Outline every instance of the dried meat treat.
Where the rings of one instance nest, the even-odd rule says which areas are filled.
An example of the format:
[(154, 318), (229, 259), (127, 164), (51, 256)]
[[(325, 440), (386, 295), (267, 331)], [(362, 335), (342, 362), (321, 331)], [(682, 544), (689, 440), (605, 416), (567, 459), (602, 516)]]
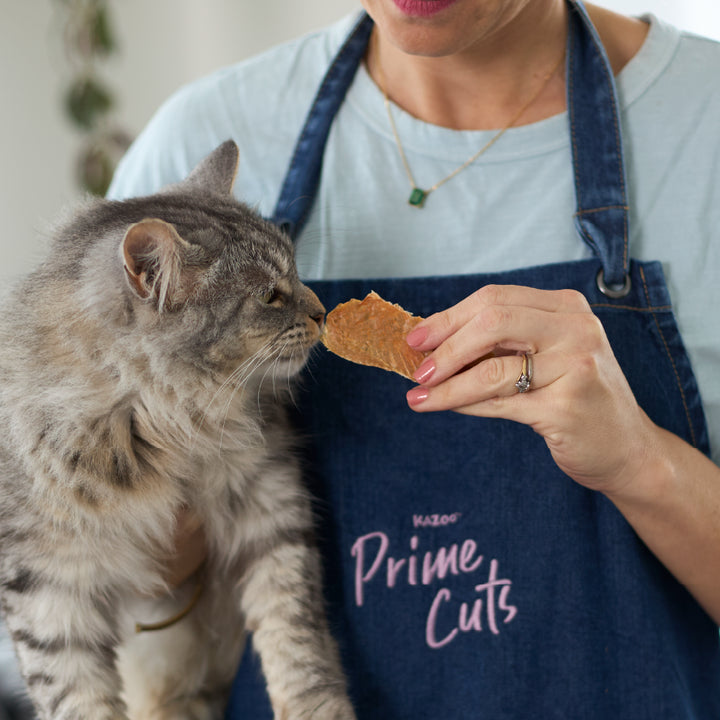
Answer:
[(413, 349), (405, 341), (406, 335), (423, 319), (409, 313), (398, 305), (388, 302), (372, 291), (362, 300), (354, 299), (336, 306), (327, 316), (321, 340), (327, 349), (345, 359), (359, 364), (372, 366), (395, 372), (410, 379), (427, 354)]

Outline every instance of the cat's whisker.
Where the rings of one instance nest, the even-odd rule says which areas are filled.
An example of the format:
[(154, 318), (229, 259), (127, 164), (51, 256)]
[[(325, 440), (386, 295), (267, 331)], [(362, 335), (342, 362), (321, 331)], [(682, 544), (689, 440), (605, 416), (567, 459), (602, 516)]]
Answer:
[(277, 373), (275, 372), (275, 368), (281, 359), (285, 349), (287, 346), (287, 340), (282, 346), (275, 348), (275, 357), (271, 363), (268, 366), (258, 384), (257, 393), (257, 397), (258, 411), (261, 412), (261, 397), (262, 387), (268, 374), (271, 373), (273, 384), (273, 393), (276, 394), (275, 382)]
[[(310, 361), (313, 355), (317, 353), (318, 346), (316, 345), (311, 347), (309, 351), (306, 351), (306, 356), (304, 366), (303, 365), (304, 372), (313, 383), (315, 380), (312, 370), (311, 362)], [(288, 392), (289, 400), (295, 408), (299, 408), (296, 394), (293, 392)], [(294, 378), (288, 366), (287, 377), (288, 389), (292, 391)]]
[[(291, 390), (293, 381), (294, 373), (292, 372), (291, 365), (288, 365), (286, 371), (286, 381), (287, 389)], [(302, 355), (307, 356), (307, 352), (303, 348), (299, 348), (296, 346), (291, 355), (293, 362), (296, 355)], [(293, 393), (289, 392), (290, 397), (294, 404), (295, 401)]]
[(194, 430), (190, 446), (191, 451), (195, 449), (195, 445), (212, 406), (215, 401), (221, 394), (233, 381), (234, 376), (241, 371), (242, 368), (245, 363), (234, 370), (215, 392), (207, 405), (203, 414)]
[(277, 373), (274, 372), (274, 368), (279, 361), (285, 349), (285, 345), (278, 347), (271, 341), (253, 356), (254, 364), (243, 363), (242, 370), (233, 381), (234, 388), (224, 407), (220, 438), (220, 449), (222, 449), (223, 438), (228, 415), (233, 400), (238, 391), (243, 389), (245, 383), (256, 370), (264, 364), (268, 363), (268, 366), (260, 379), (258, 383), (258, 410), (261, 410), (260, 395), (264, 381), (268, 374), (272, 372), (273, 382)]
[[(233, 390), (230, 397), (230, 402), (239, 388), (252, 373), (256, 364), (260, 364), (264, 361), (264, 357), (258, 359), (258, 356), (263, 355), (269, 350), (267, 345), (261, 348), (245, 360), (236, 368), (232, 371), (212, 396), (200, 420), (197, 424), (191, 443), (191, 449), (194, 449), (198, 437), (213, 404), (228, 387), (232, 386)], [(225, 414), (229, 406), (229, 402), (225, 407)]]
[[(294, 341), (286, 336), (289, 330), (285, 329), (272, 338), (269, 342), (268, 345), (274, 348), (277, 356), (269, 368), (265, 372), (258, 385), (258, 407), (260, 402), (259, 398), (263, 383), (269, 371), (273, 369), (272, 375), (273, 381), (273, 394), (277, 397), (276, 381), (279, 374), (273, 370), (281, 360), (287, 347)], [(291, 369), (292, 363), (289, 363), (287, 367), (288, 378), (290, 379), (291, 375)], [(291, 360), (294, 355), (295, 350), (291, 354)], [(279, 345), (280, 341), (283, 344)]]
[[(287, 385), (289, 386), (292, 375), (292, 368), (294, 364), (295, 355), (297, 354), (297, 347), (296, 343), (292, 342), (288, 339), (285, 342), (281, 350), (281, 357), (285, 354), (286, 349), (290, 346), (294, 346), (290, 353), (290, 362), (287, 362), (285, 368), (285, 375), (287, 379)], [(273, 393), (274, 397), (278, 398), (278, 391), (277, 382), (280, 378), (279, 373), (275, 372), (273, 375)]]
[(223, 418), (220, 431), (219, 444), (219, 450), (222, 450), (226, 423), (231, 406), (234, 399), (238, 392), (243, 389), (246, 381), (255, 371), (259, 367), (270, 359), (274, 352), (273, 347), (269, 344), (264, 346), (249, 358), (252, 362), (245, 362), (237, 369), (241, 372), (235, 371), (232, 376), (237, 375), (232, 383), (233, 389), (229, 397), (224, 406), (222, 416)]

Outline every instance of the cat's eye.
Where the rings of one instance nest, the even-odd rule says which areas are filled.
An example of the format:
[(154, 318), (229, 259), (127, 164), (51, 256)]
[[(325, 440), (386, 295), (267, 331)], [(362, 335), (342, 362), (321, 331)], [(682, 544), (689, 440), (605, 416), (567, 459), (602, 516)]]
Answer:
[(281, 294), (274, 288), (257, 297), (261, 303), (269, 305), (278, 303), (281, 299)]

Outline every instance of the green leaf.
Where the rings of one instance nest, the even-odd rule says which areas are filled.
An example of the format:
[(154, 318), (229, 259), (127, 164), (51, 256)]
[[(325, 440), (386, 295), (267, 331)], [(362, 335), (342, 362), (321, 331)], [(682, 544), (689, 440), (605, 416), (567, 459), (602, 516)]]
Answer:
[(111, 94), (104, 85), (92, 78), (81, 78), (71, 85), (66, 97), (66, 109), (70, 117), (77, 125), (86, 130), (91, 129), (97, 124), (99, 118), (108, 112), (113, 106), (114, 102)]
[(116, 43), (113, 35), (107, 7), (103, 4), (97, 7), (93, 21), (92, 32), (92, 42), (94, 50), (99, 54), (110, 55), (116, 48)]
[(104, 196), (108, 189), (114, 173), (115, 163), (112, 157), (103, 147), (95, 146), (89, 146), (82, 153), (79, 159), (78, 172), (80, 185), (89, 192), (98, 196)]

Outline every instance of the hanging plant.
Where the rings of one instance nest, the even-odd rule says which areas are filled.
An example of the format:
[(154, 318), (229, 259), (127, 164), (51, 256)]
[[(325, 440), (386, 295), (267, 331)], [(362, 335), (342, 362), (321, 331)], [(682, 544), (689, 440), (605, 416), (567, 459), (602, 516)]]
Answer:
[(66, 100), (66, 110), (74, 122), (82, 129), (92, 131), (99, 123), (102, 117), (112, 109), (114, 103), (113, 98), (106, 88), (91, 77), (87, 77), (76, 80), (67, 91)]
[(66, 55), (73, 68), (74, 77), (69, 81), (64, 100), (64, 109), (69, 120), (82, 134), (83, 138), (77, 165), (78, 182), (82, 188), (94, 194), (104, 195), (109, 187), (116, 165), (130, 143), (130, 136), (115, 124), (112, 116), (116, 106), (115, 95), (100, 74), (100, 65), (118, 51), (113, 31), (107, 0), (57, 0), (64, 16), (63, 29), (63, 42)]

